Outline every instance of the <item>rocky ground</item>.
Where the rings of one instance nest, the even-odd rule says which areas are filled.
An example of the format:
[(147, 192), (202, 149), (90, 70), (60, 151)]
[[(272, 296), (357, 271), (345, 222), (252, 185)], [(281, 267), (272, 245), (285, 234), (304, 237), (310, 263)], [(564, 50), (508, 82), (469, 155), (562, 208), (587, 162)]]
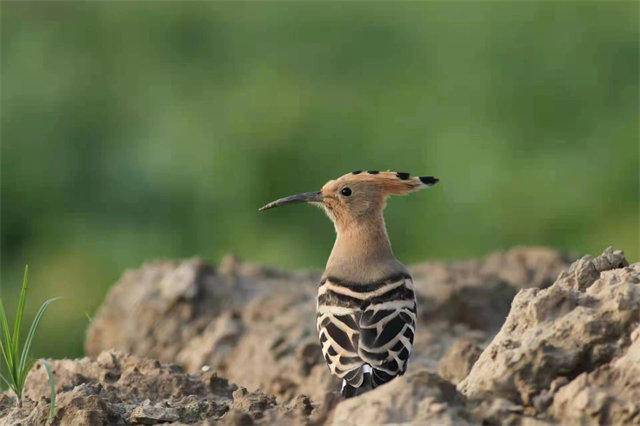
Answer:
[[(481, 259), (453, 263), (429, 262), (411, 267), (419, 297), (419, 321), (412, 361), (406, 375), (356, 398), (342, 400), (335, 394), (340, 385), (330, 377), (316, 342), (314, 318), (317, 272), (287, 273), (226, 258), (216, 269), (200, 260), (150, 263), (127, 273), (114, 286), (87, 332), (85, 359), (50, 361), (56, 379), (57, 409), (53, 424), (153, 424), (157, 423), (363, 425), (390, 423), (439, 424), (640, 424), (640, 262), (629, 266), (621, 252), (609, 249), (595, 259), (587, 256), (577, 260), (546, 248), (517, 248)], [(0, 394), (0, 424), (45, 424), (50, 407), (48, 382), (40, 361), (29, 374), (23, 408), (17, 408), (11, 394)]]

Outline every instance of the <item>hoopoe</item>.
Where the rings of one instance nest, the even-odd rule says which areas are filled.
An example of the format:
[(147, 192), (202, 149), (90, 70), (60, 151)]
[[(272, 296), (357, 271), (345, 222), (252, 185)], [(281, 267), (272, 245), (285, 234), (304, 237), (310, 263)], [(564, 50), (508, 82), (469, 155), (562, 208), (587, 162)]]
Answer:
[(318, 288), (317, 309), (317, 326), (322, 352), (332, 374), (342, 379), (342, 396), (348, 397), (383, 384), (404, 373), (412, 350), (416, 321), (416, 301), (412, 278), (405, 266), (395, 258), (386, 230), (383, 213), (388, 195), (404, 195), (436, 184), (438, 179), (431, 176), (414, 177), (403, 172), (355, 171), (328, 182), (317, 192), (308, 192), (279, 199), (264, 206), (259, 211), (294, 203), (310, 203), (321, 207), (333, 222), (336, 230), (336, 239)]

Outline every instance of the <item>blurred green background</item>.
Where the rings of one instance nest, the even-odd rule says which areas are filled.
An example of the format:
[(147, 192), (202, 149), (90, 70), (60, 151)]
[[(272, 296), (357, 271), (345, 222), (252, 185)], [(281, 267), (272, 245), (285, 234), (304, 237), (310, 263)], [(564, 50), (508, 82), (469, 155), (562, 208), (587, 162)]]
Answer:
[(391, 169), (438, 176), (442, 182), (431, 190), (390, 201), (386, 219), (397, 256), (407, 263), (436, 259), (464, 259), (520, 244), (553, 246), (578, 253), (596, 254), (609, 245), (624, 249), (630, 261), (638, 261), (638, 167), (638, 2), (219, 3), (205, 2), (1, 2), (1, 216), (2, 234), (1, 279), (5, 300), (14, 297), (25, 262), (32, 268), (31, 310), (46, 296), (64, 296), (64, 301), (53, 305), (39, 334), (37, 355), (80, 356), (88, 320), (122, 272), (150, 259), (201, 256), (215, 263), (226, 253), (284, 268), (322, 268), (333, 241), (333, 226), (317, 209), (298, 206), (258, 215), (256, 208), (277, 197), (317, 189), (326, 181), (354, 169)]

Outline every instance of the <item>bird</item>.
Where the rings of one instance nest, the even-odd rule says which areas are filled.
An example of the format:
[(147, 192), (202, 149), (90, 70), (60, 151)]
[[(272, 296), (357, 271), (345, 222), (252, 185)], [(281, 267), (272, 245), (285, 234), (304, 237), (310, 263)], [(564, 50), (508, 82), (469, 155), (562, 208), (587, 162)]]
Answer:
[(407, 269), (394, 255), (386, 229), (383, 212), (389, 196), (407, 194), (435, 185), (440, 180), (432, 176), (416, 176), (403, 172), (368, 170), (356, 170), (324, 184), (320, 191), (306, 192), (278, 199), (261, 207), (259, 211), (296, 203), (307, 203), (321, 207), (334, 224), (336, 238), (318, 286), (316, 312), (316, 325), (322, 353), (331, 373), (342, 380), (341, 395), (347, 399), (384, 384), (405, 373), (413, 346), (416, 325), (417, 305), (413, 280)]

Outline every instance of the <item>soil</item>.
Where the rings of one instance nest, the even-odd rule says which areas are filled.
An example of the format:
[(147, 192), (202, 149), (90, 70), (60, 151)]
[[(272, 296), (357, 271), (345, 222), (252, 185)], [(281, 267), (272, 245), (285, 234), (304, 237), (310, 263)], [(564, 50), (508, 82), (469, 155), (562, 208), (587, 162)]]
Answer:
[[(85, 347), (88, 358), (69, 360), (49, 360), (56, 380), (57, 411), (52, 424), (155, 424), (159, 423), (234, 424), (383, 424), (387, 423), (432, 424), (640, 424), (640, 264), (628, 265), (622, 253), (609, 248), (601, 256), (576, 259), (549, 248), (519, 247), (477, 260), (423, 263), (411, 267), (419, 300), (419, 320), (413, 354), (407, 375), (347, 401), (338, 396), (339, 382), (331, 377), (321, 355), (315, 333), (315, 293), (319, 271), (285, 272), (226, 257), (217, 268), (197, 259), (175, 262), (153, 262), (126, 273), (113, 287), (88, 330)], [(11, 393), (0, 394), (0, 424), (46, 424), (50, 406), (48, 378), (39, 360), (29, 374), (22, 408), (18, 408)]]

